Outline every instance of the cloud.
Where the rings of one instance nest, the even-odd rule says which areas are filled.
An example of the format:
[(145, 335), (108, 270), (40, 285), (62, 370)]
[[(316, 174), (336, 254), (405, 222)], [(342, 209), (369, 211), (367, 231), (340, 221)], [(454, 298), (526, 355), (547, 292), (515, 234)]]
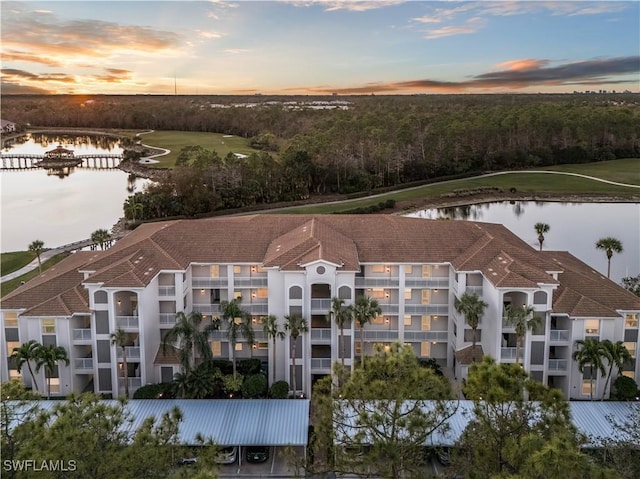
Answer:
[(220, 38), (224, 36), (223, 34), (218, 32), (208, 31), (196, 30), (196, 33), (201, 37), (208, 39)]
[(637, 78), (627, 79), (615, 76), (640, 73), (640, 56), (605, 58), (601, 58), (550, 66), (548, 60), (539, 60), (531, 59), (506, 61), (499, 65), (504, 69), (476, 75), (467, 80), (457, 81), (443, 81), (432, 79), (422, 79), (383, 83), (369, 83), (359, 86), (342, 88), (316, 87), (307, 89), (310, 93), (325, 94), (333, 92), (343, 94), (397, 93), (427, 91), (445, 93), (458, 93), (471, 91), (508, 90), (549, 86), (564, 86), (618, 84), (638, 84)]
[(56, 67), (62, 66), (62, 63), (56, 60), (49, 58), (43, 58), (36, 54), (31, 53), (12, 50), (7, 51), (2, 51), (2, 58), (5, 63), (13, 61), (18, 62), (22, 62), (37, 63), (49, 66)]
[(65, 73), (57, 73), (36, 74), (23, 70), (6, 68), (1, 70), (3, 76), (3, 80), (14, 81), (43, 82), (52, 82), (71, 83), (75, 82), (75, 78)]
[(295, 0), (288, 3), (296, 7), (305, 7), (322, 6), (324, 11), (328, 12), (340, 10), (344, 10), (356, 12), (361, 12), (393, 6), (407, 2), (404, 0), (305, 0)]
[(448, 26), (436, 29), (430, 30), (426, 33), (425, 38), (430, 39), (434, 39), (463, 34), (471, 34), (483, 29), (486, 25), (486, 20), (479, 17), (473, 17), (467, 21), (465, 25)]
[(232, 55), (241, 54), (252, 52), (251, 51), (250, 49), (233, 48), (229, 48), (231, 49), (226, 49), (222, 51), (226, 54)]
[(11, 82), (3, 80), (0, 85), (3, 95), (25, 95), (29, 94), (34, 95), (44, 95), (53, 94), (56, 92), (49, 90), (45, 89), (31, 86), (27, 86), (16, 83)]

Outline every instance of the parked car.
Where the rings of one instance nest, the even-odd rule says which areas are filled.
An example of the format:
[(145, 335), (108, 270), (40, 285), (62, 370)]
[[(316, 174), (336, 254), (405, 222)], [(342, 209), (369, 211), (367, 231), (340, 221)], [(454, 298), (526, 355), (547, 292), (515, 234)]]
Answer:
[(217, 453), (215, 457), (215, 462), (219, 464), (232, 464), (236, 462), (237, 452), (237, 447), (233, 446), (229, 446), (220, 449)]
[(181, 465), (192, 465), (197, 463), (198, 459), (197, 457), (191, 457), (189, 458), (183, 458), (178, 461), (178, 464)]
[(259, 463), (267, 461), (269, 457), (269, 448), (265, 446), (250, 446), (246, 448), (246, 461), (253, 463)]

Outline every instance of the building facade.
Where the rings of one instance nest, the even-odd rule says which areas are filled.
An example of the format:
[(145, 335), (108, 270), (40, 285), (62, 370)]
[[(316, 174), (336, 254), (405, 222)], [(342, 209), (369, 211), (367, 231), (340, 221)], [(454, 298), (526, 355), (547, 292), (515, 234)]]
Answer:
[[(241, 338), (235, 346), (234, 358), (261, 358), (276, 380), (297, 381), (298, 391), (309, 395), (315, 380), (330, 373), (333, 362), (342, 361), (350, 367), (376, 346), (400, 342), (410, 345), (419, 358), (433, 358), (459, 380), (466, 376), (473, 333), (453, 304), (464, 292), (477, 293), (488, 305), (480, 321), (476, 340), (483, 353), (504, 362), (518, 361), (539, 381), (561, 389), (569, 398), (589, 398), (590, 371), (580, 372), (571, 357), (577, 340), (589, 337), (623, 341), (635, 359), (622, 373), (637, 380), (638, 323), (640, 300), (567, 252), (537, 251), (501, 225), (462, 221), (427, 220), (386, 215), (255, 215), (249, 216), (163, 222), (142, 225), (105, 251), (78, 252), (2, 299), (0, 336), (5, 355), (0, 372), (2, 381), (20, 376), (28, 386), (32, 382), (26, 366), (19, 373), (10, 357), (13, 348), (32, 339), (44, 344), (63, 346), (70, 353), (70, 366), (61, 365), (52, 377), (52, 393), (63, 395), (73, 391), (89, 391), (116, 396), (124, 393), (123, 350), (111, 343), (110, 334), (120, 328), (127, 332), (130, 343), (126, 350), (130, 392), (146, 384), (170, 381), (180, 368), (176, 355), (161, 348), (164, 335), (174, 326), (177, 312), (201, 312), (207, 322), (220, 314), (220, 302), (242, 297), (240, 306), (251, 315), (256, 338), (253, 346)], [(339, 297), (349, 304), (362, 294), (377, 299), (383, 313), (362, 329), (350, 323), (341, 331), (330, 318), (331, 298)], [(274, 342), (262, 332), (262, 317), (274, 314), (283, 329), (285, 315), (301, 313), (310, 329), (297, 339), (294, 372), (291, 337)], [(541, 326), (527, 333), (519, 349), (514, 329), (504, 320), (506, 305), (531, 306), (541, 321)], [(210, 347), (215, 359), (231, 357), (225, 329), (210, 334)], [(605, 377), (597, 377), (595, 398), (604, 394)], [(36, 383), (45, 384), (42, 371)]]

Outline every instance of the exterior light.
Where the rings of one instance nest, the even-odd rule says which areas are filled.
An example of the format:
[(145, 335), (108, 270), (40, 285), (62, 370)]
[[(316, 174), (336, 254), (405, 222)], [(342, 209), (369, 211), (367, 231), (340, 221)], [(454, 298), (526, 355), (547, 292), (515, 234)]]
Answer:
[(201, 289), (200, 291), (201, 295), (204, 295), (205, 293), (205, 289)]

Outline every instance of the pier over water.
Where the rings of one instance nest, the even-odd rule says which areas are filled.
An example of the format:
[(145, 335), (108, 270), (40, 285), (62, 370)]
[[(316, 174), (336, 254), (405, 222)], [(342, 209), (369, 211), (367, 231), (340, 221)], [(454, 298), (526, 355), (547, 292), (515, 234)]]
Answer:
[[(15, 152), (3, 153), (0, 156), (2, 163), (1, 170), (25, 170), (51, 167), (51, 159), (43, 154), (30, 154)], [(72, 158), (78, 162), (75, 168), (98, 169), (117, 169), (123, 158), (122, 154), (110, 154), (101, 153), (97, 154), (76, 155)], [(46, 160), (46, 166), (39, 164)]]

